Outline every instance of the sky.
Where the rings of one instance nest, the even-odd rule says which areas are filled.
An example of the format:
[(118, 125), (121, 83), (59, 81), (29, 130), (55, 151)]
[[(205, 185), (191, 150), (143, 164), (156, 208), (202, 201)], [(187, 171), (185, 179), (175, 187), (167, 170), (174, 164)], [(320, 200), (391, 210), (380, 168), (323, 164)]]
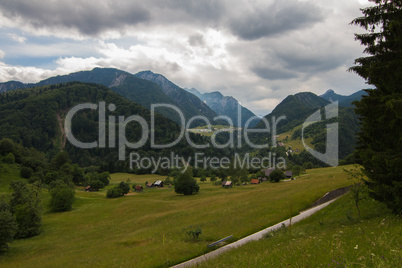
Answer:
[(366, 0), (207, 0), (151, 0), (143, 1), (85, 0), (1, 0), (0, 5), (0, 82), (15, 80), (26, 83), (39, 81), (52, 76), (101, 67), (112, 67), (133, 73), (148, 70), (161, 74), (182, 88), (195, 88), (201, 92), (219, 91), (225, 95), (234, 97), (243, 105), (258, 115), (266, 115), (288, 95), (308, 91), (321, 95), (329, 88), (342, 95), (349, 95), (361, 89), (370, 87), (358, 75), (347, 71), (354, 63), (354, 59), (364, 56), (363, 48), (353, 35), (363, 31), (349, 22), (362, 15), (360, 9), (372, 5)]

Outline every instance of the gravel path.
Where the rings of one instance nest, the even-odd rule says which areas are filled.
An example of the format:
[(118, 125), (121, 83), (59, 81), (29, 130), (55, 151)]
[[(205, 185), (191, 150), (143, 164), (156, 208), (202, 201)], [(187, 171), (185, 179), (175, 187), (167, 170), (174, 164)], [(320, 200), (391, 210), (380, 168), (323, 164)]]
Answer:
[(230, 250), (241, 246), (249, 242), (259, 240), (266, 234), (283, 226), (281, 225), (289, 226), (290, 222), (293, 224), (302, 220), (312, 215), (327, 206), (331, 203), (335, 201), (338, 197), (334, 199), (309, 209), (302, 212), (298, 215), (289, 219), (285, 220), (265, 229), (253, 234), (241, 239), (237, 241), (222, 247), (216, 250), (203, 255), (180, 264), (173, 266), (173, 268), (178, 268), (189, 267), (194, 266), (202, 262), (213, 258), (225, 252)]

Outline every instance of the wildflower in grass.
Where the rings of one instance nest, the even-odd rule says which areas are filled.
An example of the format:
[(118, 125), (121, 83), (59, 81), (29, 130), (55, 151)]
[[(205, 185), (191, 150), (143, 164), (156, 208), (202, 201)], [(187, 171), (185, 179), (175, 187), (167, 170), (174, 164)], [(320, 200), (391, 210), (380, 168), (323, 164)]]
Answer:
[(358, 245), (357, 244), (354, 248), (356, 251), (358, 249)]

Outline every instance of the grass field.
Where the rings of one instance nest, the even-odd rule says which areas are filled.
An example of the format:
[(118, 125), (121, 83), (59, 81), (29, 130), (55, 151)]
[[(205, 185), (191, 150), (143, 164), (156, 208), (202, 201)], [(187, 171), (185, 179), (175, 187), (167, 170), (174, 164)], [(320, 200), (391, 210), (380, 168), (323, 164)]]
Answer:
[(392, 214), (384, 205), (369, 198), (361, 202), (362, 218), (358, 216), (350, 193), (338, 200), (309, 218), (288, 228), (280, 230), (270, 234), (260, 241), (252, 242), (240, 248), (235, 249), (207, 262), (203, 263), (198, 267), (282, 267), (286, 266), (295, 267), (402, 267), (402, 227), (400, 217)]
[[(311, 170), (304, 176), (294, 181), (278, 183), (265, 183), (224, 189), (218, 186), (213, 186), (209, 183), (200, 183), (200, 193), (192, 196), (175, 195), (173, 188), (153, 189), (146, 189), (142, 192), (116, 199), (106, 199), (105, 190), (98, 192), (85, 192), (77, 189), (76, 195), (77, 199), (72, 211), (63, 213), (50, 213), (45, 211), (43, 218), (43, 231), (39, 236), (28, 239), (15, 241), (10, 244), (10, 250), (0, 257), (0, 267), (80, 267), (87, 266), (110, 267), (160, 267), (172, 265), (199, 255), (207, 251), (207, 244), (230, 235), (237, 239), (274, 224), (306, 208), (314, 201), (329, 191), (350, 184), (342, 167)], [(112, 175), (112, 184), (130, 179), (131, 183), (143, 184), (147, 181), (166, 178), (155, 175), (137, 175), (117, 173)], [(11, 178), (18, 175), (17, 171), (10, 170), (7, 174), (0, 174), (0, 190), (5, 191)], [(199, 241), (191, 241), (185, 234), (186, 229), (200, 227), (202, 231)], [(48, 198), (47, 190), (43, 189), (43, 200)]]
[[(302, 125), (300, 125), (288, 131), (278, 135), (277, 140), (279, 142), (283, 142), (286, 148), (291, 147), (293, 151), (301, 152), (301, 151), (305, 150), (305, 148), (300, 137), (293, 140), (291, 138), (294, 132), (302, 128)], [(309, 138), (305, 138), (305, 142), (309, 147), (314, 148), (314, 147), (311, 143), (313, 139), (312, 137), (307, 137)]]

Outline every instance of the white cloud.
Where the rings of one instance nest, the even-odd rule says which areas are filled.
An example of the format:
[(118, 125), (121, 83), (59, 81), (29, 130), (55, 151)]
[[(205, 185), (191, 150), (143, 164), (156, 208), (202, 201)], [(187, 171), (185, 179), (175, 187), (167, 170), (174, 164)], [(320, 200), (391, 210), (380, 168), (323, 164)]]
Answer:
[(14, 33), (9, 33), (8, 35), (12, 40), (16, 41), (21, 44), (24, 44), (26, 42), (26, 38), (18, 35)]
[(5, 55), (5, 52), (1, 50), (0, 51), (0, 59), (3, 59)]

